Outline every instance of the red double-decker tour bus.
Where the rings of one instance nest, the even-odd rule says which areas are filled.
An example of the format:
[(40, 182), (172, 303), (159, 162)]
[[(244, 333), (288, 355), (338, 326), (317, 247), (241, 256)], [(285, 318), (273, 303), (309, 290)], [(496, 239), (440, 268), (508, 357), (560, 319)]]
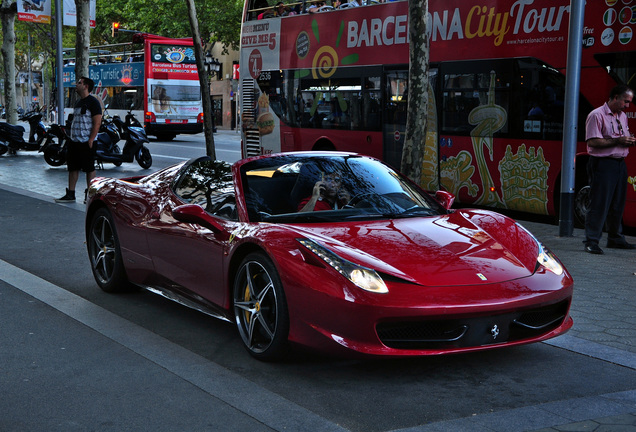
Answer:
[(144, 115), (144, 125), (147, 133), (163, 140), (169, 140), (180, 134), (195, 134), (203, 131), (203, 113), (201, 91), (193, 45), (192, 38), (174, 39), (145, 34), (134, 35), (134, 40), (143, 42), (145, 58)]
[[(155, 136), (161, 140), (170, 140), (179, 134), (195, 134), (203, 131), (203, 113), (201, 92), (193, 46), (192, 38), (173, 39), (155, 35), (140, 33), (133, 36), (133, 43), (101, 47), (94, 47), (90, 50), (93, 63), (89, 68), (89, 75), (96, 85), (94, 91), (95, 95), (101, 98), (110, 115), (118, 115), (123, 117), (130, 109), (139, 120), (143, 120), (146, 133)], [(65, 67), (63, 81), (66, 92), (65, 99), (65, 117), (71, 112), (78, 96), (73, 89), (76, 81), (74, 64)], [(118, 47), (118, 51), (112, 51), (113, 47)]]
[[(430, 57), (429, 126), (421, 185), (427, 190), (445, 189), (455, 194), (461, 203), (550, 215), (558, 213), (563, 128), (566, 56), (570, 13), (569, 0), (429, 0)], [(274, 17), (260, 0), (249, 0), (245, 6), (241, 40), (241, 109), (244, 152), (246, 156), (282, 151), (324, 149), (353, 151), (378, 157), (399, 168), (406, 124), (409, 58), (408, 1), (366, 4), (336, 9), (325, 7), (318, 13), (301, 13), (309, 4), (290, 3), (291, 16)], [(586, 185), (584, 123), (588, 112), (607, 101), (610, 88), (621, 82), (636, 88), (636, 42), (632, 40), (636, 19), (636, 0), (597, 0), (586, 4), (578, 126), (577, 190)], [(636, 151), (628, 157), (629, 183), (625, 223), (636, 227)], [(631, 131), (636, 131), (635, 109), (631, 106), (628, 113)]]

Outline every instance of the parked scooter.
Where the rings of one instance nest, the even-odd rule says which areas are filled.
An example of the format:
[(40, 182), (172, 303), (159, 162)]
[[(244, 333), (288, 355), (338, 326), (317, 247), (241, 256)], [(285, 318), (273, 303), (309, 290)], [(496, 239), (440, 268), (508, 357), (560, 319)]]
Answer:
[(60, 166), (66, 163), (66, 153), (67, 143), (70, 139), (70, 128), (73, 115), (70, 114), (65, 125), (51, 124), (44, 137), (44, 142), (40, 148), (39, 152), (43, 152), (45, 161), (50, 165), (55, 167)]
[[(125, 162), (133, 162), (135, 159), (142, 168), (147, 169), (152, 165), (152, 158), (149, 149), (143, 144), (149, 142), (145, 131), (130, 110), (126, 116), (126, 122), (122, 121), (120, 117), (116, 116), (111, 119), (104, 118), (101, 130), (97, 137), (96, 157), (96, 161), (103, 169), (103, 163), (108, 162), (113, 163), (118, 166)], [(121, 138), (125, 141), (123, 151), (117, 144)]]
[(20, 125), (13, 125), (6, 123), (0, 123), (0, 156), (8, 151), (11, 154), (16, 154), (17, 150), (35, 151), (39, 150), (45, 136), (47, 129), (42, 121), (43, 115), (39, 109), (35, 109), (25, 113), (19, 117), (19, 120), (29, 122), (29, 141), (24, 140), (23, 135), (25, 131), (24, 127)]

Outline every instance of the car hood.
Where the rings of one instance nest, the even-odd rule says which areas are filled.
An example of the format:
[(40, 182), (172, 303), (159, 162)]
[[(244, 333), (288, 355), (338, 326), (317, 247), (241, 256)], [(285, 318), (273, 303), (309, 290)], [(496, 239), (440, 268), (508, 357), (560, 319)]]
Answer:
[(495, 283), (530, 276), (536, 268), (538, 251), (538, 241), (511, 219), (493, 212), (475, 210), (471, 211), (458, 211), (438, 217), (424, 217), (362, 222), (343, 224), (295, 225), (293, 229), (298, 233), (319, 243), (346, 259), (384, 274), (426, 286), (469, 285)]

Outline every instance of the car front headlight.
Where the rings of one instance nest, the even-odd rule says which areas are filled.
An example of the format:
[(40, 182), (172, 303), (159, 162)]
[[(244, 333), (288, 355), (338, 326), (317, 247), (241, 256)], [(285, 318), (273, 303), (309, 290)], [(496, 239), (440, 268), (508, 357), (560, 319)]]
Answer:
[(524, 231), (536, 242), (539, 249), (537, 259), (537, 263), (548, 270), (559, 276), (564, 273), (564, 268), (556, 257), (550, 250), (546, 247), (528, 230), (523, 226), (517, 222), (516, 225)]
[(375, 270), (367, 268), (351, 262), (339, 256), (333, 252), (314, 241), (307, 239), (297, 239), (303, 246), (313, 253), (330, 266), (357, 286), (363, 290), (375, 293), (388, 293), (388, 289), (382, 278), (378, 274)]
[(559, 276), (563, 274), (564, 270), (563, 267), (555, 256), (545, 247), (540, 243), (538, 243), (539, 249), (539, 253), (537, 258), (537, 262), (542, 266)]

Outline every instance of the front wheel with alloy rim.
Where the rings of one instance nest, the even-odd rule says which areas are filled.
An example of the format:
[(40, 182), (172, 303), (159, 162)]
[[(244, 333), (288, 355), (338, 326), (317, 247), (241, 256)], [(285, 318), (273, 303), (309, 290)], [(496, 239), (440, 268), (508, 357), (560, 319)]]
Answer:
[(250, 254), (242, 261), (235, 279), (233, 292), (234, 314), (236, 324), (245, 347), (252, 356), (260, 360), (267, 361), (277, 360), (283, 357), (287, 350), (289, 326), (289, 318), (285, 296), (280, 279), (272, 262), (265, 254), (257, 252)]
[(133, 287), (128, 281), (124, 267), (119, 241), (112, 216), (106, 208), (101, 208), (95, 212), (91, 220), (88, 233), (87, 244), (89, 257), (93, 274), (97, 283), (101, 289), (107, 292), (121, 292), (130, 291)]

